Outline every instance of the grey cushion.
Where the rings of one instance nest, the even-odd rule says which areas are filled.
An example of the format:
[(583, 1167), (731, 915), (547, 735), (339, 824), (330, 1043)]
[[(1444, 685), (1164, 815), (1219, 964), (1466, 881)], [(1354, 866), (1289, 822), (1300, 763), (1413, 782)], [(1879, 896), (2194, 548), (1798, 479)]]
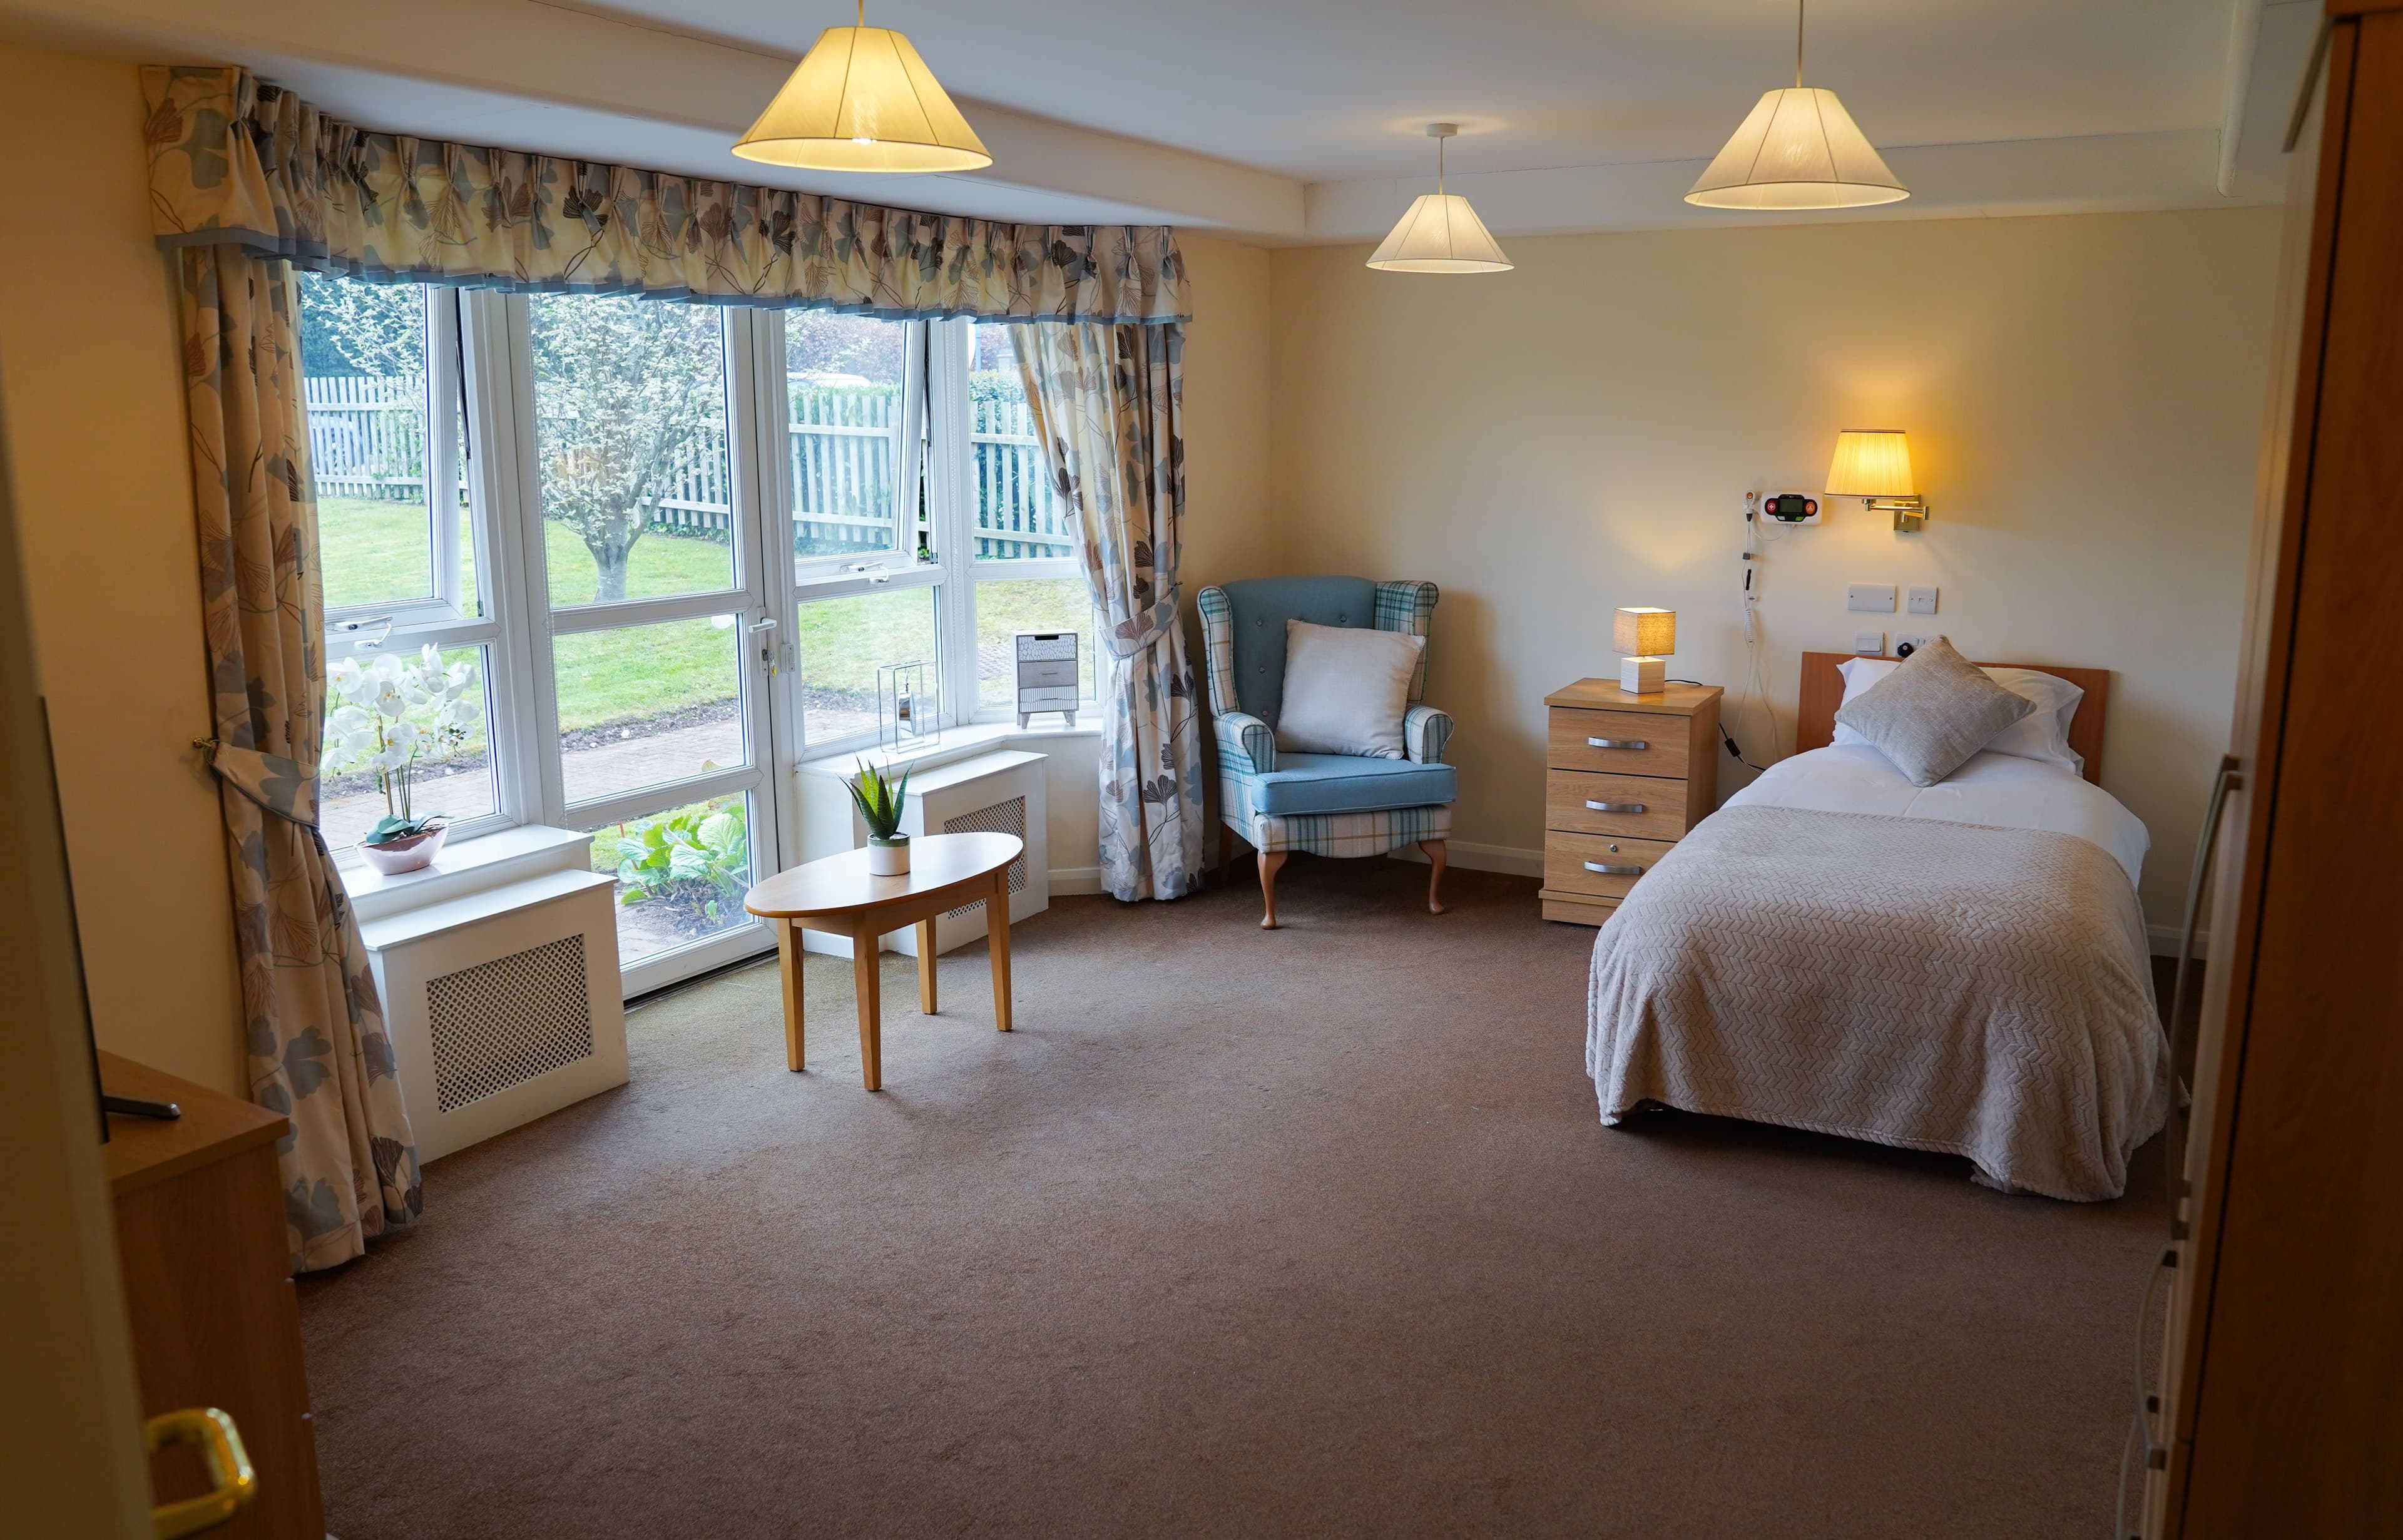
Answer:
[(1955, 771), (1993, 737), (2035, 709), (2034, 701), (1999, 685), (1940, 637), (1920, 648), (1876, 685), (1840, 709), (1835, 720), (1861, 734), (1916, 785), (1931, 786)]

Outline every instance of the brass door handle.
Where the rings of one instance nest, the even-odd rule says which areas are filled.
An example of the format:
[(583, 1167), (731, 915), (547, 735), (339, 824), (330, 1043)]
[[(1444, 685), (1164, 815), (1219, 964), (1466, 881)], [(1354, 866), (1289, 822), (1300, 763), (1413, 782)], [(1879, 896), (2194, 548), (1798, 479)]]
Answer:
[(214, 1488), (209, 1493), (152, 1508), (153, 1540), (175, 1540), (214, 1529), (227, 1522), (257, 1495), (257, 1478), (232, 1418), (214, 1408), (190, 1408), (149, 1419), (143, 1427), (146, 1450), (152, 1453), (170, 1444), (199, 1445)]

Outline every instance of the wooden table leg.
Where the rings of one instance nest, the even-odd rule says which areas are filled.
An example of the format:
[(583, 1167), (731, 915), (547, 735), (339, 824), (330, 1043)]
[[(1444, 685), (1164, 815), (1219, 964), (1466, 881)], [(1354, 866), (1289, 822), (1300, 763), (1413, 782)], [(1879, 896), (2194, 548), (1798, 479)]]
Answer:
[(801, 928), (791, 920), (777, 921), (783, 995), (785, 1030), (788, 1069), (799, 1074), (804, 1069), (804, 955)]
[(922, 1013), (930, 1015), (938, 1012), (936, 964), (936, 921), (932, 918), (918, 922), (915, 930), (918, 957), (918, 971)]
[(863, 1078), (865, 1087), (871, 1091), (881, 1089), (880, 936), (862, 924), (853, 932), (853, 940)]
[(986, 902), (996, 1024), (999, 1031), (1009, 1032), (1012, 1025), (1010, 978), (1008, 868), (1005, 867), (995, 874), (995, 889)]

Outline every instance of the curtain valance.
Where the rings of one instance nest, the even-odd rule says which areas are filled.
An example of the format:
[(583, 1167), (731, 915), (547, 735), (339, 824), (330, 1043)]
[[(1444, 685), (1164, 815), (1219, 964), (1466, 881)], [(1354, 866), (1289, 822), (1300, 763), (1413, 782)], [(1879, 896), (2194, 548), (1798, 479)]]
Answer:
[(377, 132), (342, 122), (239, 67), (148, 66), (144, 69), (154, 224), (161, 247), (226, 243), (309, 269), (378, 279), (547, 291), (648, 294), (756, 306), (805, 306), (893, 317), (1161, 324), (1189, 320), (1188, 285), (1173, 230), (1163, 227), (1021, 225), (896, 209), (803, 193)]

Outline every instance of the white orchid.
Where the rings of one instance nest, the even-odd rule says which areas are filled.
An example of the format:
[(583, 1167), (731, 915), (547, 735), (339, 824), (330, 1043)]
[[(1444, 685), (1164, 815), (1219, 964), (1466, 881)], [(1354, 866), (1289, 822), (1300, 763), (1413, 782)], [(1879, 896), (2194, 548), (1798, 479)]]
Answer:
[(465, 743), (481, 718), (481, 701), (474, 664), (464, 660), (446, 665), (438, 648), (428, 644), (415, 656), (382, 654), (366, 661), (345, 658), (328, 668), (329, 691), (340, 703), (326, 718), (324, 770), (329, 773), (368, 772), (385, 796), (388, 812), (372, 839), (417, 832), (442, 815), (415, 818), (411, 809), (411, 781), (429, 758), (439, 759)]

